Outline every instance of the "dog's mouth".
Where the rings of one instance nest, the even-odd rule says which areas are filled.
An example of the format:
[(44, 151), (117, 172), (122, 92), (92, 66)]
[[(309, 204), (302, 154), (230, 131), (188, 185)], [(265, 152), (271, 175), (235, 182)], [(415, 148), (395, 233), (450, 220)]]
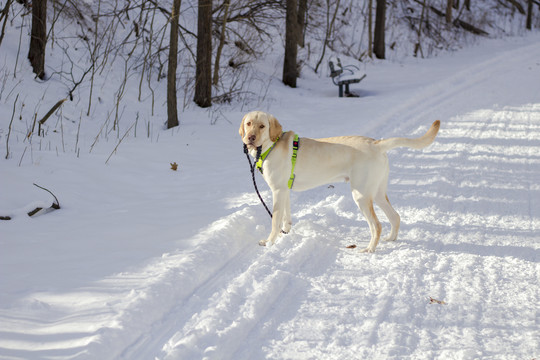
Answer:
[(248, 142), (244, 142), (247, 147), (250, 148), (256, 149), (257, 147), (257, 146), (254, 141), (246, 141)]

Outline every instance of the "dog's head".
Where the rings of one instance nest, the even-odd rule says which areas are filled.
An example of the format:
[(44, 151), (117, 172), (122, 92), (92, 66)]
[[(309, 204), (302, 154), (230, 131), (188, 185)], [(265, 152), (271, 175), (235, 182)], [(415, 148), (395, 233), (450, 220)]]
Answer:
[(239, 133), (242, 138), (243, 143), (247, 145), (250, 148), (256, 148), (259, 146), (263, 146), (267, 142), (275, 142), (282, 133), (282, 127), (275, 117), (267, 113), (260, 111), (252, 111), (245, 115), (240, 126)]

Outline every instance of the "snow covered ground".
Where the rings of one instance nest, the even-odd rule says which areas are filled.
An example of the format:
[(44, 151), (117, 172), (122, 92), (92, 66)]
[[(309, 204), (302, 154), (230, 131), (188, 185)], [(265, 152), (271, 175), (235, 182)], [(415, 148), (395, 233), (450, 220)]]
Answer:
[[(419, 135), (437, 118), (443, 123), (435, 144), (422, 151), (398, 149), (391, 152), (389, 197), (403, 221), (397, 242), (381, 243), (374, 254), (359, 254), (370, 238), (366, 222), (360, 216), (345, 184), (292, 194), (293, 230), (268, 249), (256, 245), (270, 230), (270, 219), (254, 194), (238, 131), (241, 116), (250, 109), (221, 108), (221, 116), (191, 108), (180, 114), (182, 125), (173, 131), (154, 130), (152, 138), (128, 136), (108, 162), (104, 164), (118, 142), (112, 137), (89, 152), (102, 120), (83, 124), (76, 154), (77, 121), (71, 124), (64, 142), (51, 133), (42, 144), (23, 142), (25, 125), (16, 119), (10, 144), (11, 159), (0, 161), (0, 214), (14, 219), (0, 223), (0, 359), (534, 359), (540, 355), (540, 33), (519, 38), (488, 40), (477, 46), (429, 60), (406, 59), (398, 63), (382, 62), (366, 65), (367, 79), (352, 88), (360, 98), (339, 98), (330, 80), (305, 73), (297, 89), (285, 88), (276, 78), (269, 88), (268, 101), (260, 108), (274, 114), (284, 126), (308, 138), (358, 133), (375, 138)], [(25, 212), (51, 203), (51, 196), (31, 183), (41, 184), (55, 193), (63, 209), (35, 218), (26, 217)], [(5, 150), (13, 97), (2, 99), (0, 149)], [(265, 199), (271, 195), (261, 177), (257, 177)], [(177, 172), (169, 169), (172, 162), (180, 164)], [(430, 297), (446, 302), (430, 304)], [(210, 127), (209, 117), (218, 122)]]

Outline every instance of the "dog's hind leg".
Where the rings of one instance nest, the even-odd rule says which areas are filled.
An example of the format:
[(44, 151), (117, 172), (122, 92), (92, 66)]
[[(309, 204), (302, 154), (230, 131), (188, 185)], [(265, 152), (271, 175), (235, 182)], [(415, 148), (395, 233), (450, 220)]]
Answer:
[(376, 215), (373, 207), (373, 203), (372, 199), (367, 198), (362, 195), (358, 190), (354, 189), (352, 191), (353, 198), (365, 217), (368, 223), (370, 229), (371, 235), (371, 239), (369, 244), (367, 248), (360, 251), (362, 252), (374, 252), (380, 238), (382, 227)]
[(379, 192), (375, 198), (375, 202), (383, 211), (387, 217), (391, 225), (391, 231), (388, 237), (387, 237), (382, 240), (386, 241), (395, 241), (397, 238), (400, 225), (400, 216), (391, 205), (389, 200), (387, 196), (384, 192)]

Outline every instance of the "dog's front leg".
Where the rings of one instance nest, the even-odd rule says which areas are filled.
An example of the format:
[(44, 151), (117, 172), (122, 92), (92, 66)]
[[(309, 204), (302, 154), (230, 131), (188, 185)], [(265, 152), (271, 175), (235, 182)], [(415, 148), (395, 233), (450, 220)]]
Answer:
[(286, 208), (289, 203), (288, 199), (289, 195), (289, 189), (277, 189), (273, 191), (273, 206), (272, 225), (272, 229), (270, 234), (266, 240), (262, 240), (258, 243), (265, 247), (267, 243), (273, 245), (276, 239), (280, 233), (282, 228), (284, 216), (285, 214), (290, 213), (290, 208), (288, 211)]
[(286, 197), (286, 201), (284, 209), (283, 219), (282, 226), (282, 233), (287, 234), (288, 234), (291, 229), (292, 225), (291, 215), (290, 200), (290, 191), (288, 191), (288, 193)]

